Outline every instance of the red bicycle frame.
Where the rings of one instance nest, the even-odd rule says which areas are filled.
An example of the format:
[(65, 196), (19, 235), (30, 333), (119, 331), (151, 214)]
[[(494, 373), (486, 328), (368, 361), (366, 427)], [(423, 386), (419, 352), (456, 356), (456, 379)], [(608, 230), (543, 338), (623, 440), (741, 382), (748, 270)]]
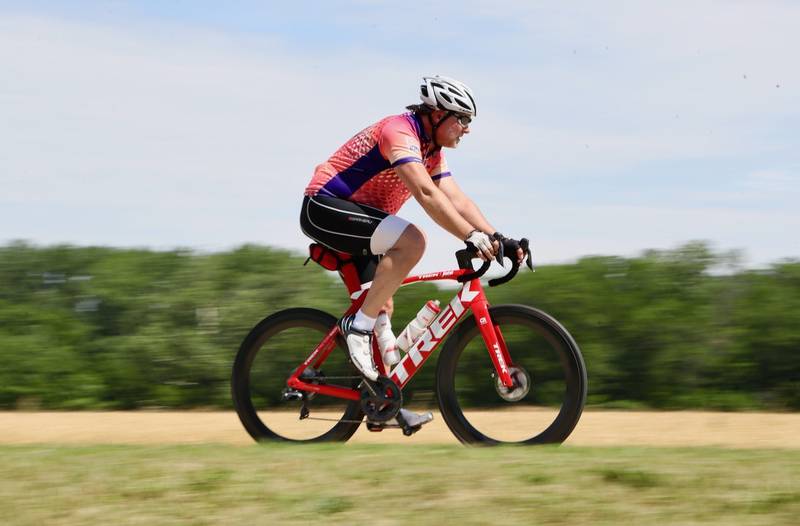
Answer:
[[(375, 361), (381, 374), (389, 376), (401, 389), (405, 386), (466, 313), (472, 311), (498, 376), (504, 386), (512, 389), (514, 385), (508, 370), (513, 364), (499, 327), (493, 323), (489, 314), (489, 307), (480, 279), (474, 279), (465, 283), (452, 300), (436, 317), (399, 363), (389, 371), (385, 369), (380, 353), (373, 339), (373, 349)], [(339, 386), (314, 384), (303, 381), (300, 376), (309, 365), (318, 369), (335, 347), (339, 331), (338, 327), (333, 327), (305, 361), (299, 366), (287, 380), (287, 385), (292, 388), (350, 400), (360, 400), (360, 390)], [(362, 285), (354, 265), (348, 262), (338, 271), (349, 291), (352, 302), (345, 315), (356, 313), (363, 303), (370, 284)], [(471, 270), (458, 269), (407, 277), (401, 285), (425, 281), (456, 280)]]

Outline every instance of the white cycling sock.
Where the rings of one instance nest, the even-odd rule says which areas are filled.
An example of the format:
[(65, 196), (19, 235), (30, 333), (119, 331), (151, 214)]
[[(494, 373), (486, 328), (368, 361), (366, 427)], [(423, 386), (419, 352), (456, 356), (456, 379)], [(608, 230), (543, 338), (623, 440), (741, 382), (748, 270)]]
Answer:
[(372, 331), (374, 328), (376, 322), (376, 318), (367, 317), (360, 308), (355, 317), (351, 327), (364, 331)]

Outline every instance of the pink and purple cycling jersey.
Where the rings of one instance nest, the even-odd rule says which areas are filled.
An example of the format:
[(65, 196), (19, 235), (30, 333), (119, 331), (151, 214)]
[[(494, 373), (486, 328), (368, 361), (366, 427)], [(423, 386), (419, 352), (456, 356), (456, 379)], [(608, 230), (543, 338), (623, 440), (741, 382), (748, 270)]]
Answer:
[(363, 204), (395, 214), (411, 195), (409, 190), (396, 174), (395, 167), (408, 162), (421, 162), (434, 181), (451, 175), (440, 148), (427, 158), (423, 153), (430, 147), (430, 141), (417, 117), (412, 112), (387, 117), (359, 132), (342, 146), (325, 162), (316, 167), (314, 175), (305, 191), (305, 195), (336, 197)]

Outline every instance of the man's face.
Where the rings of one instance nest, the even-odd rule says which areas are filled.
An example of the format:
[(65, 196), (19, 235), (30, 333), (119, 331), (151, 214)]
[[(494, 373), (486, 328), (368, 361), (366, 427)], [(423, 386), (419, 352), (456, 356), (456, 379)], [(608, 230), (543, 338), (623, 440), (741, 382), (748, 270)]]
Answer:
[(470, 132), (469, 124), (464, 125), (459, 122), (459, 116), (451, 114), (448, 112), (439, 110), (431, 114), (435, 122), (442, 122), (437, 130), (436, 135), (437, 143), (444, 147), (457, 148), (462, 136)]

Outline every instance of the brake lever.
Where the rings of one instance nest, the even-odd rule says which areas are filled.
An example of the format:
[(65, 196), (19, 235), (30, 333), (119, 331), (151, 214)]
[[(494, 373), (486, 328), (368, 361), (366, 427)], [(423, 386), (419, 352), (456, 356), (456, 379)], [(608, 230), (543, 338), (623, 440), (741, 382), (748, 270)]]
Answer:
[(526, 263), (530, 270), (535, 271), (532, 260), (532, 253), (529, 244), (529, 240), (526, 238), (522, 238), (519, 243), (521, 248), (527, 257)]
[(496, 254), (495, 257), (496, 261), (504, 268), (505, 268), (504, 261), (504, 245), (501, 239), (499, 242), (498, 240), (499, 249)]

